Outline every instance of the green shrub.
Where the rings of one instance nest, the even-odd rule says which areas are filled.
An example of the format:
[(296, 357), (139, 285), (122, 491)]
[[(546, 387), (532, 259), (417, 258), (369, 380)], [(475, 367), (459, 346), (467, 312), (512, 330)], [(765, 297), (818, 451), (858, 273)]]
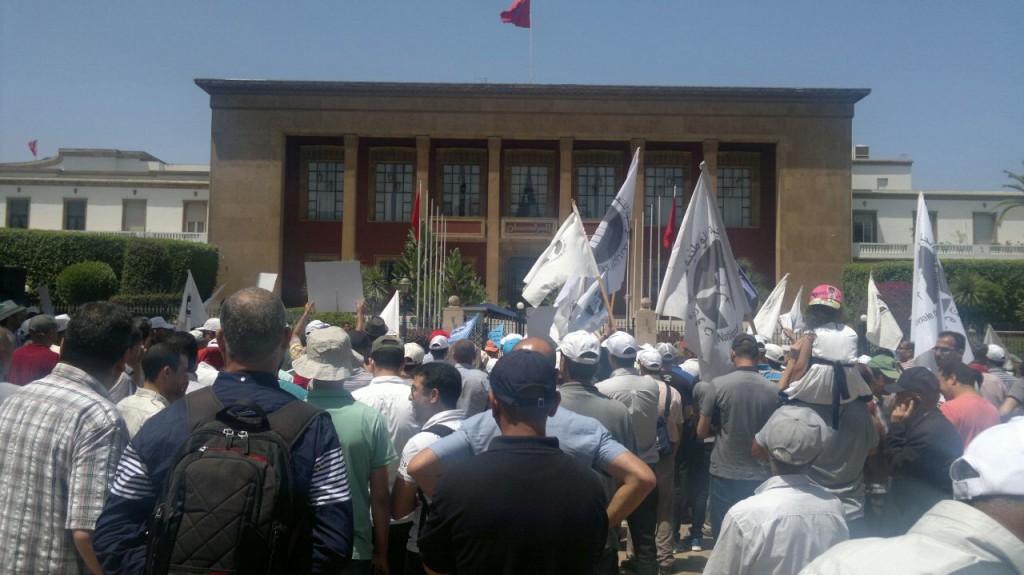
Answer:
[[(330, 325), (340, 327), (346, 324), (350, 325), (354, 328), (356, 324), (355, 315), (350, 312), (314, 312), (310, 314), (309, 321), (316, 320), (320, 320)], [(294, 326), (301, 316), (303, 312), (303, 307), (296, 307), (286, 309), (289, 324)]]
[(92, 301), (107, 300), (116, 293), (118, 284), (116, 275), (110, 265), (105, 262), (89, 261), (70, 265), (59, 274), (56, 285), (56, 294), (59, 300), (72, 305), (76, 305)]

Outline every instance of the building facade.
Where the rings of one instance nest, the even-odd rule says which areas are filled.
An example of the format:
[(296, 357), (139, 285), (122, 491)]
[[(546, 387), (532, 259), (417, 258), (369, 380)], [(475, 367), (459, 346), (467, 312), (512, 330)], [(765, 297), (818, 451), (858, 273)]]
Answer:
[(789, 271), (801, 283), (839, 282), (843, 264), (850, 260), (851, 125), (855, 104), (870, 91), (855, 89), (692, 88), (621, 86), (295, 82), (200, 79), (195, 83), (209, 94), (212, 112), (210, 239), (222, 252), (221, 278), (231, 290), (253, 284), (259, 272), (281, 272), (282, 296), (289, 306), (304, 301), (304, 261), (341, 259), (379, 265), (399, 255), (408, 233), (415, 191), (421, 187), (447, 216), (448, 249), (456, 247), (485, 280), (489, 301), (517, 302), (522, 278), (576, 202), (590, 232), (596, 227), (624, 179), (634, 149), (643, 149), (633, 213), (634, 231), (630, 280), (616, 307), (628, 300), (632, 312), (644, 296), (654, 297), (669, 255), (658, 236), (670, 214), (673, 189), (677, 189), (677, 228), (703, 162), (713, 180), (733, 250), (772, 278)]
[(55, 157), (28, 162), (0, 164), (0, 220), (4, 227), (33, 229), (117, 233), (205, 242), (207, 238), (209, 190), (209, 166), (203, 165), (168, 164), (145, 152), (101, 149), (61, 149)]
[(852, 168), (852, 257), (857, 260), (912, 259), (918, 193), (924, 193), (938, 253), (941, 258), (1004, 259), (1024, 259), (1024, 209), (1010, 210), (1000, 222), (997, 207), (1007, 199), (1018, 198), (1022, 195), (1012, 190), (968, 191), (914, 190), (912, 184), (912, 161), (906, 158), (894, 159), (871, 158), (869, 146), (855, 146)]

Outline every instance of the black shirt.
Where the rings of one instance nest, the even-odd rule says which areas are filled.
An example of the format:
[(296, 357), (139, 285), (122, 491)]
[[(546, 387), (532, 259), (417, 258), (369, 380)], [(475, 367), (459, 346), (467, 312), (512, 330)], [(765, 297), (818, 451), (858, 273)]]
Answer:
[(436, 486), (430, 514), (419, 538), (419, 549), (424, 564), (438, 573), (481, 574), (519, 574), (526, 573), (589, 574), (593, 572), (605, 543), (608, 530), (604, 490), (591, 471), (560, 450), (556, 438), (502, 437), (494, 439), (488, 451), (455, 465), (441, 477)]

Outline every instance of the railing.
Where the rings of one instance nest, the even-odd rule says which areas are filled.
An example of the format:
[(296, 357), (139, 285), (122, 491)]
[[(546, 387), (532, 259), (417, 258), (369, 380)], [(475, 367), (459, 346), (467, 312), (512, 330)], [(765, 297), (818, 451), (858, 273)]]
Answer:
[[(936, 252), (940, 258), (965, 259), (1024, 259), (1024, 245), (939, 244), (935, 244)], [(869, 243), (852, 243), (852, 255), (854, 259), (912, 259), (914, 255), (913, 244)]]
[(131, 231), (115, 231), (83, 230), (87, 233), (96, 233), (118, 235), (125, 235), (143, 238), (149, 238), (168, 239), (201, 243), (208, 243), (207, 233), (169, 232)]

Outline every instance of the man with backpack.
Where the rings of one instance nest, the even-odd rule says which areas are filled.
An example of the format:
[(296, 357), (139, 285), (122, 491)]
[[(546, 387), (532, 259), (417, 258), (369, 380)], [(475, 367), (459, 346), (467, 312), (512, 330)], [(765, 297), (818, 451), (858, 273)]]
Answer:
[(155, 415), (141, 429), (124, 452), (94, 537), (97, 554), (107, 573), (227, 572), (250, 573), (307, 573), (338, 572), (346, 566), (353, 546), (353, 513), (343, 452), (329, 414), (297, 400), (278, 386), (276, 372), (290, 339), (283, 305), (270, 291), (249, 287), (228, 298), (221, 307), (222, 328), (215, 334), (227, 363), (213, 386), (188, 395)]

